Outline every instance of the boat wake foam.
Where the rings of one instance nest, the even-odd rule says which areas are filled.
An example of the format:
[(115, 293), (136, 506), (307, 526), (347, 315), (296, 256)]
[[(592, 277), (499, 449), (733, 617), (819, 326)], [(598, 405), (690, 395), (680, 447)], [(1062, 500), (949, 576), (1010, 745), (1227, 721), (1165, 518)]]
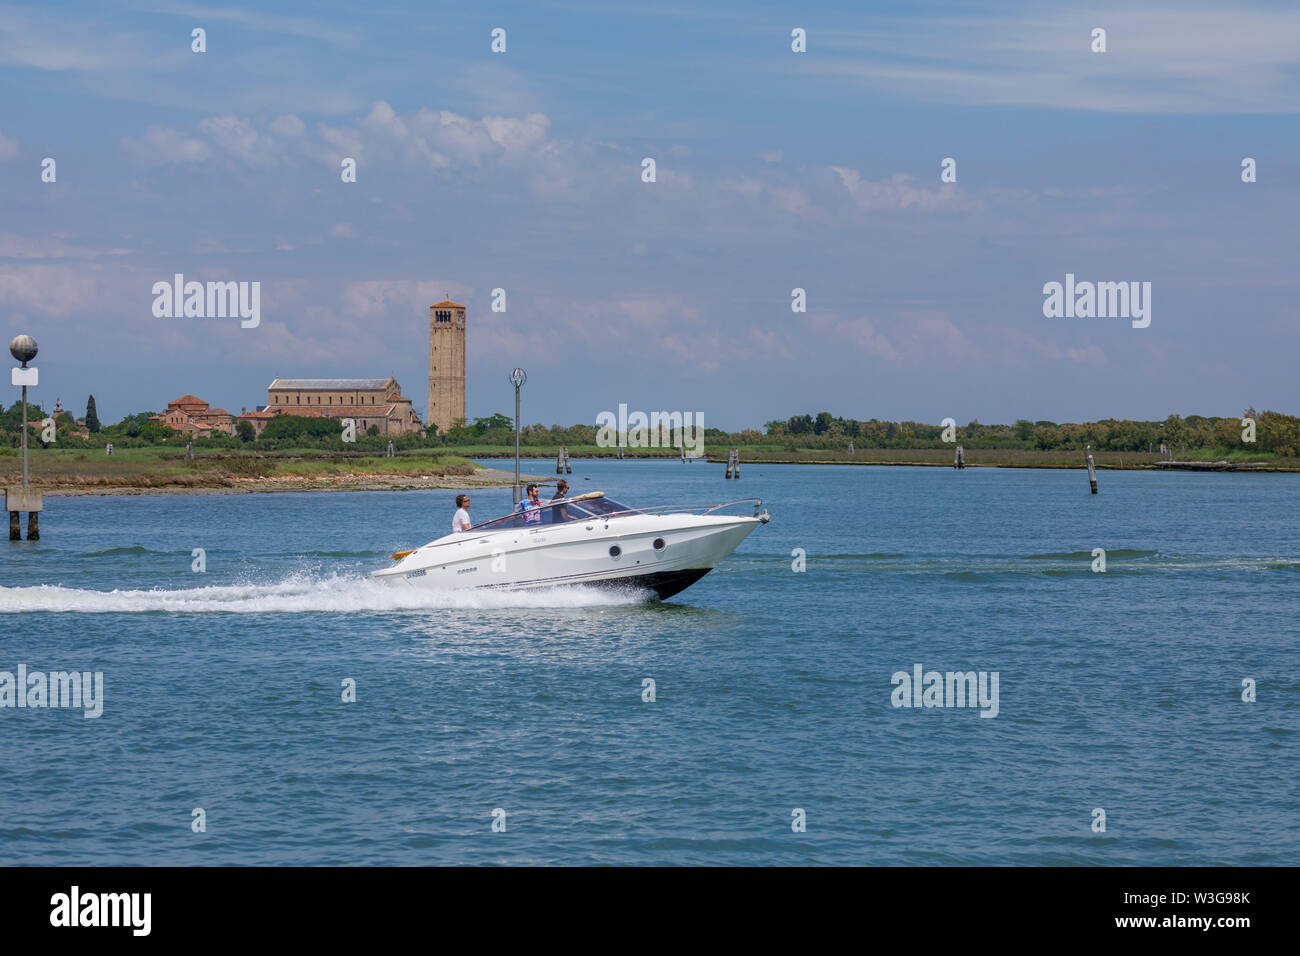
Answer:
[(0, 614), (40, 612), (69, 613), (320, 613), (415, 612), (446, 609), (557, 608), (636, 605), (654, 596), (652, 592), (611, 590), (578, 586), (517, 592), (481, 590), (444, 591), (390, 586), (361, 575), (336, 575), (322, 576), (293, 575), (275, 583), (221, 585), (173, 590), (158, 589), (101, 591), (48, 585), (29, 587), (0, 587)]

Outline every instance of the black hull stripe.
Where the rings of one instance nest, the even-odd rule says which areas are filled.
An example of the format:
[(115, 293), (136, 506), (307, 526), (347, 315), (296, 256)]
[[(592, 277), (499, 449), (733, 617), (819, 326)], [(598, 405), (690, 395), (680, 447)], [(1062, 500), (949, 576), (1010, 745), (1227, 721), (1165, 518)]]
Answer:
[(704, 568), (650, 573), (613, 578), (589, 579), (585, 574), (535, 580), (518, 584), (480, 585), (481, 589), (518, 590), (562, 586), (577, 586), (582, 585), (607, 589), (652, 590), (662, 600), (681, 592), (707, 574), (712, 569)]

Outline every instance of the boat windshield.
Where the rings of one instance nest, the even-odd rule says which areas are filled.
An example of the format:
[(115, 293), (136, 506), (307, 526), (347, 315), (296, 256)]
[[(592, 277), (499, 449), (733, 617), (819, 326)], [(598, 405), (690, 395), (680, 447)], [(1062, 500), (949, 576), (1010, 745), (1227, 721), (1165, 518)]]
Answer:
[(540, 502), (539, 507), (528, 512), (518, 512), (489, 521), (471, 528), (473, 532), (489, 531), (582, 521), (601, 516), (639, 514), (636, 510), (605, 497), (566, 499)]

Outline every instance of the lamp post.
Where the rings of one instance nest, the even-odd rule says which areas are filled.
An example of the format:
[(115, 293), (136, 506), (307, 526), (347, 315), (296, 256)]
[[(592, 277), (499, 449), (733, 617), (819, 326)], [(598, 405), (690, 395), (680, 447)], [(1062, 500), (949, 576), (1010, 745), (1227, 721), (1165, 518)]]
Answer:
[(22, 460), (22, 486), (25, 491), (29, 485), (27, 418), (27, 386), (38, 384), (38, 373), (36, 368), (28, 368), (28, 363), (34, 359), (38, 352), (37, 342), (30, 335), (18, 335), (11, 341), (10, 350), (14, 358), (21, 362), (21, 368), (12, 370), (11, 380), (13, 385), (21, 385), (22, 427), (21, 438)]
[(30, 492), (29, 485), (27, 399), (27, 387), (38, 385), (38, 369), (27, 365), (37, 356), (38, 348), (35, 338), (21, 333), (11, 341), (10, 352), (21, 364), (21, 368), (11, 369), (11, 384), (21, 387), (22, 425), (21, 440), (22, 462), (22, 483), (20, 487), (6, 489), (6, 509), (10, 515), (10, 540), (19, 540), (19, 514), (23, 511), (28, 512), (28, 540), (39, 540), (38, 514), (43, 508), (43, 494)]
[(515, 457), (515, 480), (513, 488), (513, 502), (516, 507), (521, 500), (520, 479), (520, 391), (522, 386), (526, 381), (526, 372), (521, 368), (515, 368), (510, 375), (509, 379), (515, 389), (515, 442), (516, 446)]

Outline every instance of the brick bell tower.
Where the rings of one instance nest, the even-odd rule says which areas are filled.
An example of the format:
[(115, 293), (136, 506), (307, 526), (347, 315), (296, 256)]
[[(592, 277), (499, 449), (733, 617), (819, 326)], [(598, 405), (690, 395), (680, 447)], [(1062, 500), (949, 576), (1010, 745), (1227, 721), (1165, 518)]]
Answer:
[(459, 420), (465, 420), (466, 413), (466, 306), (448, 300), (430, 306), (430, 329), (427, 424), (436, 424), (439, 434), (444, 434)]

